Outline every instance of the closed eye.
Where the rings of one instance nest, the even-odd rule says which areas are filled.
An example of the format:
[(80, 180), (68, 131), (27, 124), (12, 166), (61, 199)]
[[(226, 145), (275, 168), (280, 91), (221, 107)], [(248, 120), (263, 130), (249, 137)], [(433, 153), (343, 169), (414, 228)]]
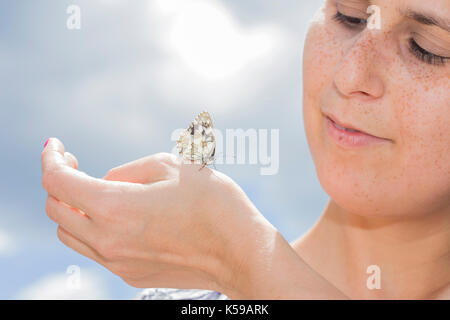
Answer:
[(409, 43), (409, 48), (412, 54), (413, 54), (420, 60), (428, 64), (441, 66), (445, 64), (450, 58), (446, 57), (443, 57), (432, 53), (424, 49), (420, 46), (417, 43), (413, 38), (410, 38)]
[(337, 11), (337, 12), (333, 17), (334, 20), (347, 27), (353, 29), (363, 27), (365, 27), (367, 23), (368, 22), (364, 19), (359, 18), (355, 17), (347, 16)]

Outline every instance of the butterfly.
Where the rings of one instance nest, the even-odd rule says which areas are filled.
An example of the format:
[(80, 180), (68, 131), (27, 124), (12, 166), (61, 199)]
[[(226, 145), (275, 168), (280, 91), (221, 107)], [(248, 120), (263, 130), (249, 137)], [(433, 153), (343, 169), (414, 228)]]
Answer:
[(214, 162), (215, 149), (216, 145), (212, 121), (210, 114), (206, 111), (202, 111), (187, 128), (181, 133), (177, 142), (177, 149), (180, 155), (185, 159), (195, 163), (201, 163), (202, 165), (200, 169)]

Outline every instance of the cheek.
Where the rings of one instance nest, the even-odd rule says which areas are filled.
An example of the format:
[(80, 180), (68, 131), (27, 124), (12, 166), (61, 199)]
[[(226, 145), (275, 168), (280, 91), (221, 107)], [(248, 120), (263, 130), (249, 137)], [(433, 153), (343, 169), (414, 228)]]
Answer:
[(397, 81), (397, 87), (393, 85), (393, 102), (395, 118), (395, 122), (398, 126), (395, 131), (399, 133), (399, 140), (394, 166), (402, 169), (401, 182), (404, 189), (409, 191), (409, 195), (413, 198), (417, 204), (427, 205), (431, 211), (433, 206), (445, 208), (450, 206), (450, 99), (448, 87), (448, 78), (444, 81), (438, 77), (416, 79), (410, 76), (408, 81)]
[(324, 135), (320, 102), (325, 93), (332, 89), (333, 83), (333, 70), (338, 62), (343, 53), (335, 39), (337, 38), (329, 31), (325, 25), (318, 23), (311, 25), (306, 38), (303, 59), (303, 118), (306, 136), (311, 153), (313, 158), (316, 159), (320, 142), (324, 139)]

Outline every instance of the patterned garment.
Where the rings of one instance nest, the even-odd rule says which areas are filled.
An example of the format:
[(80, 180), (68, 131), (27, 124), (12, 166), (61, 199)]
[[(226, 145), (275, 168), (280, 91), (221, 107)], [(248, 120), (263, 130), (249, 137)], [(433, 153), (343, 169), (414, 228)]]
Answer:
[(232, 300), (225, 295), (219, 292), (210, 290), (196, 289), (184, 289), (162, 288), (148, 288), (139, 293), (136, 299), (141, 300)]

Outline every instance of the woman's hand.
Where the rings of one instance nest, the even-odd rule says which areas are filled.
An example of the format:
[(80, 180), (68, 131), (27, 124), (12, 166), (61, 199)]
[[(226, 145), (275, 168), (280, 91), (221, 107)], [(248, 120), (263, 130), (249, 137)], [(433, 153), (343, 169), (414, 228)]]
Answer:
[(241, 296), (242, 287), (248, 278), (246, 265), (256, 242), (264, 248), (264, 230), (271, 226), (252, 204), (238, 185), (225, 175), (206, 167), (199, 171), (200, 165), (187, 164), (181, 159), (169, 153), (160, 153), (137, 160), (110, 170), (103, 179), (94, 178), (78, 170), (77, 160), (72, 154), (65, 152), (63, 143), (52, 137), (42, 153), (42, 185), (48, 193), (46, 208), (48, 216), (59, 225), (57, 232), (59, 239), (66, 245), (83, 255), (96, 261), (120, 277), (129, 284), (136, 287), (162, 287), (207, 289), (221, 291), (230, 297)]

